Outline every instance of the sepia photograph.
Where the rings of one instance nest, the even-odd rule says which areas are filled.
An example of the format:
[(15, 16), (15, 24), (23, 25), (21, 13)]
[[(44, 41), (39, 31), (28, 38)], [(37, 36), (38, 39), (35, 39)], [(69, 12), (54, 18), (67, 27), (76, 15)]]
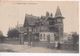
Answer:
[(8, 0), (0, 0), (0, 52), (4, 52), (21, 53), (79, 53), (79, 2), (77, 1), (20, 1), (14, 0), (12, 1)]

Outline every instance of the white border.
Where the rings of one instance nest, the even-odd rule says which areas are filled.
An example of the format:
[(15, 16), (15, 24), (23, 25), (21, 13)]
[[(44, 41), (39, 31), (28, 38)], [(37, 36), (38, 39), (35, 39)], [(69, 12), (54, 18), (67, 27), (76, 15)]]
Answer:
[[(0, 56), (79, 56), (80, 54), (79, 52), (79, 54), (77, 53), (78, 54), (74, 53), (0, 53)], [(80, 2), (80, 0), (25, 0), (28, 1), (79, 1)], [(79, 14), (80, 16), (80, 12), (79, 10)], [(80, 5), (80, 3), (78, 4)], [(80, 10), (80, 6), (79, 7)], [(80, 19), (80, 17), (78, 18)], [(79, 23), (80, 25), (80, 22)], [(79, 30), (80, 32), (80, 29)], [(80, 39), (79, 38), (79, 40), (80, 40)], [(79, 41), (79, 43), (80, 43), (80, 42)], [(79, 47), (80, 47), (80, 46), (79, 45)], [(80, 49), (79, 48), (79, 50), (80, 50)], [(80, 20), (79, 20), (79, 21), (80, 21)]]

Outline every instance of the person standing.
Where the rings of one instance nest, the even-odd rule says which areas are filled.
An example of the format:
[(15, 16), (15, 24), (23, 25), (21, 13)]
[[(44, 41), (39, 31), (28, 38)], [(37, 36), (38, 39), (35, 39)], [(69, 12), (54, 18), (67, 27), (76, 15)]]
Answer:
[(57, 49), (60, 49), (61, 45), (59, 41), (58, 44)]
[(57, 50), (58, 45), (58, 41), (56, 41), (55, 43), (55, 47)]

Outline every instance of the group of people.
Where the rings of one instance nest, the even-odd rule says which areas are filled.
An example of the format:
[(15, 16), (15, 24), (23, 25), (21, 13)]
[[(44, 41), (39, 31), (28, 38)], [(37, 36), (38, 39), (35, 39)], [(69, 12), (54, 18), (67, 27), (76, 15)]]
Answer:
[(55, 43), (55, 47), (56, 49), (60, 49), (61, 47), (61, 46), (60, 42), (56, 41)]

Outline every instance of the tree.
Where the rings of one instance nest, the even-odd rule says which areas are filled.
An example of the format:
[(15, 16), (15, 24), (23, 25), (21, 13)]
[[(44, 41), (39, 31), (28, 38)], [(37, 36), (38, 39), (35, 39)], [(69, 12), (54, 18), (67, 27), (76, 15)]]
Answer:
[(2, 31), (0, 31), (0, 42), (3, 42), (5, 37), (5, 35), (4, 37)]
[(73, 45), (73, 49), (75, 49), (77, 44), (78, 43), (79, 45), (78, 41), (79, 43), (79, 33), (78, 35), (75, 31), (73, 34), (72, 32), (72, 37)]
[(75, 43), (76, 45), (79, 40), (79, 36), (75, 31), (73, 34), (72, 32), (72, 37), (74, 45)]
[(8, 31), (8, 37), (12, 37), (10, 38), (17, 37), (18, 39), (19, 35), (19, 31), (16, 29), (12, 29)]
[(3, 34), (2, 31), (0, 31), (0, 38)]

